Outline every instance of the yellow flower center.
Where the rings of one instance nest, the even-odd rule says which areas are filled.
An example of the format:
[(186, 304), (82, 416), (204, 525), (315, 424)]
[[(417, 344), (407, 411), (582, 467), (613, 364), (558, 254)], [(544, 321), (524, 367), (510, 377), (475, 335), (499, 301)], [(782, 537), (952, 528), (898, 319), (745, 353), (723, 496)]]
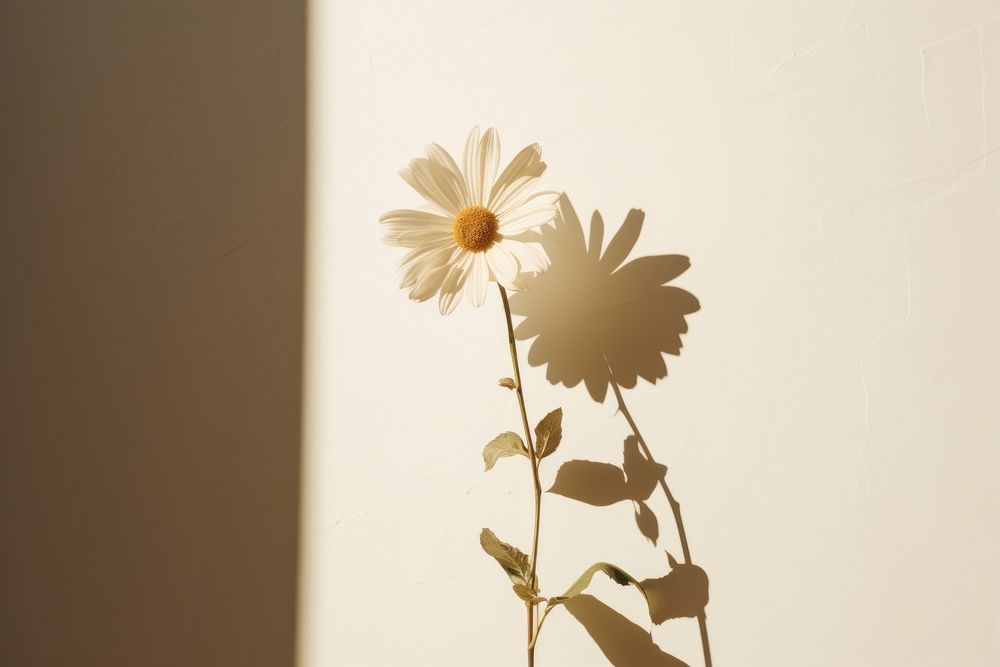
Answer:
[(497, 216), (485, 207), (476, 205), (466, 207), (459, 211), (453, 222), (453, 235), (458, 245), (473, 252), (482, 252), (489, 248), (496, 239), (499, 226)]

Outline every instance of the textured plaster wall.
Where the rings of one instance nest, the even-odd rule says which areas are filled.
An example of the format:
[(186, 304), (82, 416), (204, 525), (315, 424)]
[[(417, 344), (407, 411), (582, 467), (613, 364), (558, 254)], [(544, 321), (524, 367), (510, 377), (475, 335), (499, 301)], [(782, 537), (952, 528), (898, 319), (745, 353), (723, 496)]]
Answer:
[[(645, 210), (646, 223), (633, 255), (672, 253), (690, 256), (693, 267), (673, 282), (699, 298), (680, 357), (668, 357), (669, 378), (624, 392), (630, 408), (682, 505), (694, 558), (711, 577), (708, 622), (716, 664), (743, 667), (1000, 665), (1000, 490), (1000, 350), (1000, 4), (996, 0), (916, 1), (464, 2), (314, 2), (312, 20), (309, 300), (301, 650), (302, 665), (520, 665), (524, 612), (501, 572), (476, 544), (482, 525), (526, 548), (530, 538), (530, 484), (526, 468), (511, 459), (484, 475), (479, 451), (497, 432), (518, 428), (515, 398), (494, 383), (510, 371), (499, 298), (442, 319), (434, 305), (408, 303), (393, 269), (402, 252), (379, 244), (378, 214), (420, 202), (395, 172), (433, 140), (456, 152), (474, 124), (499, 127), (506, 161), (518, 147), (537, 140), (549, 165), (545, 185), (568, 192), (585, 224), (598, 208), (611, 234), (632, 207)], [(555, 593), (593, 560), (613, 560), (641, 578), (664, 574), (663, 548), (678, 552), (676, 534), (662, 495), (650, 502), (663, 536), (656, 548), (637, 532), (629, 502), (596, 509), (549, 494), (544, 500), (540, 571), (543, 586)], [(542, 475), (547, 488), (558, 464), (573, 457), (618, 463), (628, 428), (611, 400), (597, 405), (583, 389), (548, 385), (543, 368), (527, 368), (524, 382), (532, 419), (561, 404), (565, 410), (565, 441)], [(551, 616), (537, 648), (540, 665), (605, 665), (608, 660), (574, 619), (561, 611)], [(696, 622), (680, 619), (651, 630), (661, 649), (692, 665), (701, 664)], [(636, 593), (602, 580), (591, 591), (635, 623), (649, 627)]]

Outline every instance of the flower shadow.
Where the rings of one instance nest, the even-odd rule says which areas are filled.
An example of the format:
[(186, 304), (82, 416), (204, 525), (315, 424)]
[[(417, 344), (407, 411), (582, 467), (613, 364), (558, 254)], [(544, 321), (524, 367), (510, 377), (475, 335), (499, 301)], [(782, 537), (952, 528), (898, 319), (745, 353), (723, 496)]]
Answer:
[[(549, 270), (534, 278), (530, 289), (511, 298), (512, 313), (525, 317), (514, 333), (519, 340), (534, 338), (527, 355), (529, 364), (546, 366), (546, 378), (552, 383), (573, 387), (583, 382), (593, 400), (603, 403), (611, 386), (621, 409), (628, 416), (620, 389), (634, 387), (640, 377), (653, 383), (668, 376), (664, 354), (679, 355), (682, 347), (681, 335), (687, 332), (686, 316), (699, 310), (701, 304), (690, 292), (667, 284), (690, 268), (689, 258), (682, 255), (656, 255), (627, 260), (641, 234), (645, 215), (640, 209), (631, 209), (620, 227), (604, 248), (605, 224), (598, 211), (594, 211), (585, 240), (584, 228), (567, 195), (562, 195), (555, 225), (533, 232), (529, 238), (540, 243), (552, 261)], [(655, 545), (659, 537), (659, 523), (647, 502), (658, 481), (665, 487), (666, 467), (654, 461), (635, 427), (624, 443), (623, 466), (588, 461), (569, 461), (560, 468), (551, 492), (598, 507), (631, 500), (638, 530)]]
[(681, 255), (661, 255), (641, 257), (624, 264), (638, 240), (645, 218), (644, 212), (633, 208), (602, 254), (604, 222), (597, 210), (592, 216), (588, 242), (584, 238), (583, 227), (567, 196), (562, 195), (556, 224), (522, 237), (540, 243), (551, 260), (551, 267), (533, 280), (530, 289), (511, 298), (512, 313), (525, 317), (514, 333), (519, 340), (534, 339), (527, 356), (531, 366), (547, 365), (546, 376), (551, 383), (573, 387), (583, 382), (594, 401), (604, 402), (611, 379), (608, 370), (609, 364), (620, 387), (633, 388), (640, 377), (652, 383), (668, 376), (663, 354), (679, 355), (682, 345), (680, 336), (687, 331), (686, 316), (700, 309), (699, 300), (685, 290), (665, 284), (689, 269), (689, 258)]

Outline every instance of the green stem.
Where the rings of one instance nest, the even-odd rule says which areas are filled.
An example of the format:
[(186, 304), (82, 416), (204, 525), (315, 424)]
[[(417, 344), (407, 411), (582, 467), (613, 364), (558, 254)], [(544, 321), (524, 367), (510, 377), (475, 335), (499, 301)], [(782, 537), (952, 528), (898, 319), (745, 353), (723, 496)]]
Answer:
[(529, 644), (529, 650), (533, 649), (536, 642), (540, 633), (541, 628), (545, 620), (550, 612), (554, 607), (548, 605), (545, 610), (542, 614), (539, 619), (536, 627), (534, 636), (531, 640)]
[[(498, 283), (505, 314), (515, 387), (533, 479), (534, 495), (534, 523), (530, 563), (530, 576), (529, 581), (533, 589), (537, 589), (536, 567), (537, 563), (541, 499), (541, 487), (538, 470), (538, 461), (532, 439), (524, 401), (515, 340), (508, 297), (505, 288)], [(537, 634), (534, 622), (535, 608), (534, 603), (526, 602), (528, 635), (527, 652), (528, 667), (534, 667), (534, 650)]]

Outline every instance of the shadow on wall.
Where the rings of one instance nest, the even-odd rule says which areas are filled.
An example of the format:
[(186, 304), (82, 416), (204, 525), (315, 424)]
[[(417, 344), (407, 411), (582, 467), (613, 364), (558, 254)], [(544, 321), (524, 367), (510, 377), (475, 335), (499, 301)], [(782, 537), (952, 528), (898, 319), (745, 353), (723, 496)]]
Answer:
[(4, 164), (0, 187), (0, 646), (0, 664), (22, 667), (280, 666), (293, 664), (295, 634), (303, 269), (306, 80), (304, 0), (148, 3), (9, 0), (0, 11), (0, 67)]
[(689, 269), (689, 258), (679, 255), (663, 255), (643, 257), (624, 263), (638, 240), (646, 214), (634, 208), (603, 251), (604, 221), (596, 210), (592, 217), (587, 242), (579, 218), (565, 194), (560, 203), (560, 214), (554, 227), (522, 236), (526, 240), (540, 241), (551, 259), (551, 267), (533, 281), (530, 289), (511, 298), (512, 312), (525, 318), (515, 331), (519, 340), (535, 339), (528, 352), (530, 366), (545, 365), (548, 381), (573, 387), (583, 382), (594, 401), (604, 402), (610, 382), (609, 364), (620, 387), (634, 388), (639, 377), (653, 383), (668, 376), (663, 354), (679, 355), (682, 345), (680, 335), (687, 331), (686, 316), (700, 309), (697, 299), (687, 291), (666, 284)]
[(667, 467), (645, 457), (640, 450), (638, 438), (633, 434), (625, 439), (622, 468), (612, 464), (580, 460), (571, 460), (560, 466), (554, 483), (547, 491), (594, 506), (607, 506), (618, 502), (631, 501), (635, 509), (636, 524), (642, 534), (655, 545), (659, 536), (659, 526), (657, 518), (646, 502), (651, 496), (660, 480), (666, 477)]
[[(560, 201), (560, 214), (554, 226), (522, 237), (542, 243), (553, 264), (533, 281), (531, 289), (511, 298), (512, 312), (525, 318), (515, 331), (518, 340), (533, 339), (527, 359), (532, 366), (545, 365), (549, 382), (573, 387), (583, 382), (594, 401), (603, 402), (610, 387), (632, 432), (625, 438), (621, 465), (572, 459), (561, 466), (549, 491), (596, 507), (631, 501), (638, 530), (655, 546), (660, 534), (660, 524), (647, 502), (658, 485), (670, 504), (683, 551), (683, 564), (666, 554), (671, 570), (666, 576), (641, 582), (649, 603), (651, 621), (657, 624), (676, 618), (698, 618), (706, 667), (712, 667), (704, 608), (708, 601), (708, 578), (703, 569), (693, 564), (680, 510), (666, 482), (667, 467), (656, 462), (625, 403), (621, 388), (635, 388), (639, 377), (653, 383), (668, 376), (663, 354), (680, 355), (682, 334), (687, 332), (686, 317), (700, 309), (698, 299), (683, 289), (666, 284), (689, 269), (688, 257), (677, 255), (646, 256), (625, 262), (639, 239), (645, 215), (634, 208), (604, 248), (604, 221), (597, 211), (592, 215), (588, 238), (567, 196)], [(680, 661), (661, 651), (642, 628), (587, 595), (566, 604), (614, 665), (683, 665)]]
[(623, 667), (688, 667), (686, 663), (663, 651), (652, 639), (649, 633), (597, 599), (589, 595), (583, 594), (565, 603), (567, 610), (587, 631), (612, 665)]

